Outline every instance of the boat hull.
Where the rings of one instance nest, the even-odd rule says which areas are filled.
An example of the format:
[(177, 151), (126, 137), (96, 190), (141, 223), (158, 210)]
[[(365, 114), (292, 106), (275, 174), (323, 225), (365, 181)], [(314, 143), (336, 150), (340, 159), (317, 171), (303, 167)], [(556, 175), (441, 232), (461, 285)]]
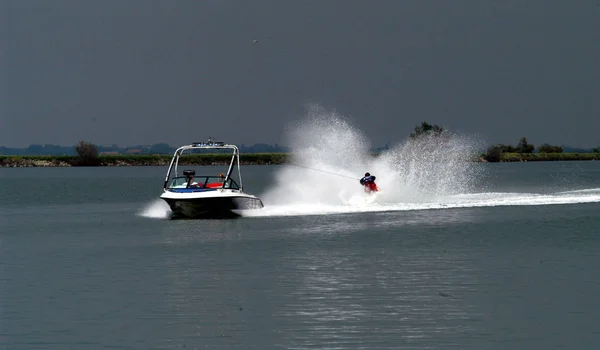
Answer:
[(201, 218), (234, 218), (240, 216), (240, 211), (258, 209), (263, 208), (263, 203), (258, 197), (240, 195), (238, 196), (215, 197), (193, 198), (175, 198), (164, 196), (160, 197), (167, 202), (172, 212), (172, 218), (188, 218), (192, 219)]

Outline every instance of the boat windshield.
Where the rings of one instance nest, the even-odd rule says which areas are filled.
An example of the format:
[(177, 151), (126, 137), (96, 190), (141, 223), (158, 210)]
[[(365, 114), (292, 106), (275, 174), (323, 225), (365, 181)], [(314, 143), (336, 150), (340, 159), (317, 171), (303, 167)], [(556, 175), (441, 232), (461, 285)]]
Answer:
[(191, 181), (188, 177), (184, 176), (180, 176), (172, 179), (167, 188), (168, 189), (184, 189), (188, 188), (197, 189), (217, 189), (222, 188), (239, 190), (239, 186), (234, 180), (230, 178), (224, 183), (223, 181), (223, 177), (215, 176), (192, 176)]

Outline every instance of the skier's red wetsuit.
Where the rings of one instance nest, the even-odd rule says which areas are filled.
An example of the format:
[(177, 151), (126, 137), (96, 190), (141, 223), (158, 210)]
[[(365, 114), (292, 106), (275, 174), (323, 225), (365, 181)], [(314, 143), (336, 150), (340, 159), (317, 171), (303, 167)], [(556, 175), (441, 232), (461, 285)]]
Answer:
[(378, 187), (375, 182), (376, 177), (367, 173), (366, 172), (365, 177), (364, 177), (360, 179), (360, 183), (364, 186), (366, 191), (374, 192), (378, 191)]

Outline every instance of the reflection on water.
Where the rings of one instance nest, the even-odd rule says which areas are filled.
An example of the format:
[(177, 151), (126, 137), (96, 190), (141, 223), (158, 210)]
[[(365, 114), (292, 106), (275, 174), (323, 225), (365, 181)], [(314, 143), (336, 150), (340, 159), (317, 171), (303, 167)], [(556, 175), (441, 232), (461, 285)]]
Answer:
[(290, 339), (290, 347), (302, 348), (317, 344), (334, 344), (339, 347), (350, 346), (357, 348), (376, 348), (382, 345), (381, 339), (386, 338), (388, 346), (406, 346), (439, 342), (459, 344), (456, 340), (460, 335), (474, 330), (473, 321), (480, 316), (463, 296), (475, 290), (476, 271), (467, 265), (467, 258), (460, 252), (447, 253), (443, 256), (435, 256), (434, 251), (422, 250), (411, 251), (394, 249), (384, 242), (366, 242), (351, 236), (346, 240), (327, 240), (310, 252), (291, 251), (284, 259), (295, 276), (298, 284), (278, 314), (297, 326), (285, 330)]

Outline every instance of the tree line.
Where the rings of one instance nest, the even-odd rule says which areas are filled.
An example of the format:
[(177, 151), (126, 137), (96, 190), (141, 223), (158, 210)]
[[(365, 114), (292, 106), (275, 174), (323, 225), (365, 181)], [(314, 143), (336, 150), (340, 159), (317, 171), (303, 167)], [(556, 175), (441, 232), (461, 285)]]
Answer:
[[(483, 156), (484, 159), (490, 162), (499, 162), (502, 158), (502, 153), (511, 153), (528, 154), (536, 152), (539, 153), (551, 154), (562, 153), (564, 152), (564, 146), (554, 145), (544, 143), (536, 147), (528, 142), (526, 137), (522, 137), (516, 146), (503, 144), (494, 145), (489, 147)], [(419, 125), (415, 126), (414, 131), (410, 135), (411, 140), (426, 136), (439, 137), (446, 134), (447, 130), (441, 126), (436, 124), (430, 124), (427, 122), (423, 122)], [(591, 149), (593, 153), (600, 153), (600, 147)]]
[[(65, 146), (50, 144), (33, 144), (23, 148), (12, 148), (0, 146), (0, 155), (37, 156), (73, 156), (77, 155), (76, 150), (76, 145)], [(150, 155), (172, 154), (177, 148), (165, 143), (158, 143), (149, 145), (138, 145), (122, 147), (115, 145), (95, 145), (100, 155), (105, 154), (127, 154)], [(285, 153), (289, 152), (289, 148), (275, 144), (274, 145), (262, 143), (250, 145), (242, 144), (238, 146), (242, 153)]]
[[(502, 153), (507, 153), (530, 154), (536, 152), (540, 154), (559, 154), (564, 152), (564, 146), (552, 145), (545, 143), (536, 147), (532, 144), (528, 143), (526, 137), (522, 137), (516, 146), (501, 144), (490, 146), (484, 156), (484, 159), (490, 162), (499, 162), (502, 158)], [(591, 149), (593, 153), (600, 153), (600, 147)]]

